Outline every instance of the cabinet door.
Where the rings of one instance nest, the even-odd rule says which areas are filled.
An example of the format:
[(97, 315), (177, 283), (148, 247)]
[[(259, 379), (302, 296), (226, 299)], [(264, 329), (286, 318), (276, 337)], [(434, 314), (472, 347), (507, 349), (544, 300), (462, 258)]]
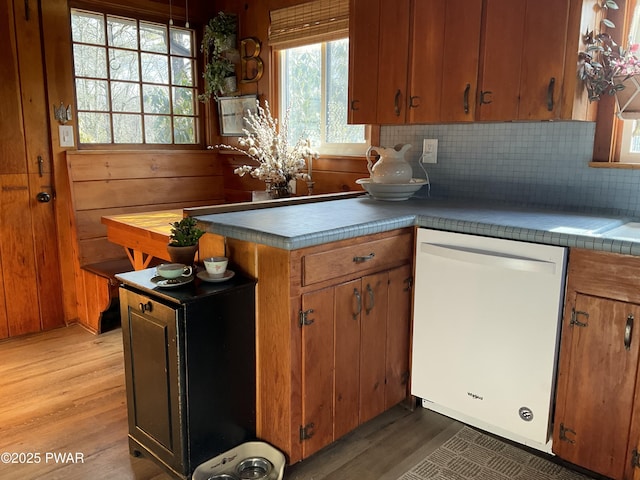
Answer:
[(359, 387), (361, 366), (360, 359), (361, 339), (360, 339), (362, 303), (361, 280), (354, 280), (335, 287), (335, 403), (335, 411), (334, 430), (336, 439), (351, 431), (359, 425), (359, 412), (360, 394)]
[(408, 115), (410, 123), (471, 121), (474, 119), (479, 57), (480, 34), (482, 13), (482, 0), (450, 0), (443, 2), (436, 0), (414, 1), (413, 12), (411, 60), (410, 65), (411, 72), (409, 89), (410, 95)]
[[(560, 118), (560, 100), (564, 78), (563, 74), (567, 40), (570, 0), (528, 0), (525, 18), (523, 47), (521, 56), (523, 60), (521, 67), (520, 96), (518, 114), (518, 120), (543, 120)], [(534, 60), (540, 56), (543, 51), (543, 57), (538, 61)]]
[(302, 380), (301, 378), (303, 431), (302, 440), (302, 457), (306, 458), (333, 441), (333, 433), (334, 411), (333, 405), (335, 384), (334, 379), (334, 311), (335, 289), (331, 287), (318, 291), (309, 293), (302, 296), (302, 309), (307, 312), (307, 324), (302, 327)]
[(181, 433), (183, 420), (181, 412), (182, 393), (180, 389), (179, 353), (177, 325), (178, 312), (148, 297), (120, 288), (120, 294), (124, 348), (129, 434), (138, 445), (132, 448), (135, 452), (140, 446), (159, 458), (164, 463), (179, 472), (184, 470), (183, 447)]
[[(477, 120), (513, 120), (518, 118), (518, 97), (519, 97), (526, 4), (525, 0), (486, 0), (483, 46), (482, 55), (482, 69), (479, 87)], [(535, 57), (527, 60), (533, 62)], [(540, 32), (541, 36), (545, 34)]]
[(380, 0), (350, 0), (349, 35), (349, 116), (348, 121), (352, 124), (359, 124), (376, 123), (378, 84), (378, 44), (380, 21)]
[(386, 372), (385, 409), (389, 409), (406, 398), (408, 394), (410, 329), (411, 325), (411, 302), (412, 270), (410, 264), (396, 269), (389, 271), (389, 293), (386, 335)]
[(406, 116), (408, 68), (410, 0), (380, 0), (380, 17), (378, 75), (377, 124), (404, 124)]
[[(560, 98), (562, 86), (570, 0), (486, 0), (481, 76), (479, 85), (478, 108), (477, 120), (542, 120), (560, 117)], [(540, 52), (544, 52), (543, 59), (540, 59)]]
[(386, 350), (388, 300), (388, 287), (389, 275), (386, 271), (376, 274), (367, 276), (362, 278), (362, 310), (361, 314), (360, 383), (360, 423), (364, 423), (385, 410), (385, 386), (386, 364), (385, 354)]
[(569, 352), (569, 358), (562, 361), (566, 371), (560, 370), (557, 397), (557, 408), (554, 425), (553, 451), (561, 458), (611, 478), (622, 478), (627, 450), (640, 342), (631, 336), (634, 321), (640, 320), (640, 306), (623, 302), (577, 294), (573, 306), (574, 315), (564, 319), (562, 342), (570, 342), (562, 347), (562, 352)]

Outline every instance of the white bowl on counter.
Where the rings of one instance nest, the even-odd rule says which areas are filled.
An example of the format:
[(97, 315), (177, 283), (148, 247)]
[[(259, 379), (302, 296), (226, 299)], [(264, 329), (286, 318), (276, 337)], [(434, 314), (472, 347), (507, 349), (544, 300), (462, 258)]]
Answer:
[(363, 178), (356, 180), (356, 183), (362, 186), (374, 199), (386, 201), (403, 201), (408, 199), (422, 187), (428, 183), (426, 179), (412, 178), (410, 182), (406, 183), (374, 183), (371, 178)]

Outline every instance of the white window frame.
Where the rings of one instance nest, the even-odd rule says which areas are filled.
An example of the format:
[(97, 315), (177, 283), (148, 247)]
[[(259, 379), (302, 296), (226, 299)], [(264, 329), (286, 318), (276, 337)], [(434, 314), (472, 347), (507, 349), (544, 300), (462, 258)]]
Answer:
[[(327, 143), (321, 140), (320, 145), (314, 147), (320, 155), (331, 156), (360, 156), (364, 155), (371, 144), (370, 133), (370, 129), (363, 125), (365, 139), (365, 143)], [(321, 51), (322, 75), (321, 82), (322, 86), (321, 93), (321, 104), (323, 107), (321, 111), (320, 128), (321, 128), (320, 137), (324, 140), (326, 137), (326, 110), (324, 107), (326, 104), (326, 72), (327, 50), (327, 41), (317, 42), (321, 44)], [(285, 112), (287, 108), (285, 104), (285, 96), (283, 93), (286, 88), (287, 82), (285, 75), (286, 69), (286, 49), (281, 49), (277, 51), (279, 68), (278, 77), (278, 97), (280, 101), (279, 112)]]
[(640, 122), (640, 118), (639, 120), (622, 120), (623, 125), (621, 142), (620, 159), (620, 163), (636, 164), (640, 164), (640, 152), (631, 152), (631, 144), (634, 125), (636, 121)]

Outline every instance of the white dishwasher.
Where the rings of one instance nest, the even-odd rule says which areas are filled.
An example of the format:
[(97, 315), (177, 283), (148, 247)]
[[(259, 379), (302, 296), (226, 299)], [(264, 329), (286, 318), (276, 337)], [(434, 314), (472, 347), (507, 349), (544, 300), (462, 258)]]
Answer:
[(417, 237), (412, 358), (412, 394), (421, 398), (424, 407), (498, 435), (546, 452), (551, 452), (550, 431), (566, 263), (566, 249), (561, 247), (424, 229), (419, 229)]

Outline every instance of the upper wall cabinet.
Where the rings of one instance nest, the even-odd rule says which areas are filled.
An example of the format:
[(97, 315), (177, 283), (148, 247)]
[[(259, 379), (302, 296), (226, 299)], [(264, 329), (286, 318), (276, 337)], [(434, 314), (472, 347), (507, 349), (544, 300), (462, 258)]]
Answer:
[(547, 120), (560, 118), (561, 96), (569, 19), (570, 0), (485, 0), (485, 21), (483, 33), (482, 66), (479, 83), (477, 120)]
[(421, 0), (413, 2), (411, 52), (408, 115), (407, 119), (409, 123), (454, 122), (475, 120), (476, 81), (478, 73), (482, 4), (482, 0)]
[(350, 28), (349, 99), (350, 104), (349, 115), (349, 123), (400, 124), (405, 123), (407, 99), (407, 82), (409, 42), (409, 26), (410, 0), (350, 0)]
[(355, 123), (389, 124), (529, 120), (576, 119), (576, 102), (582, 97), (576, 88), (576, 58), (584, 14), (582, 0), (405, 0), (351, 0), (350, 23), (349, 122)]

